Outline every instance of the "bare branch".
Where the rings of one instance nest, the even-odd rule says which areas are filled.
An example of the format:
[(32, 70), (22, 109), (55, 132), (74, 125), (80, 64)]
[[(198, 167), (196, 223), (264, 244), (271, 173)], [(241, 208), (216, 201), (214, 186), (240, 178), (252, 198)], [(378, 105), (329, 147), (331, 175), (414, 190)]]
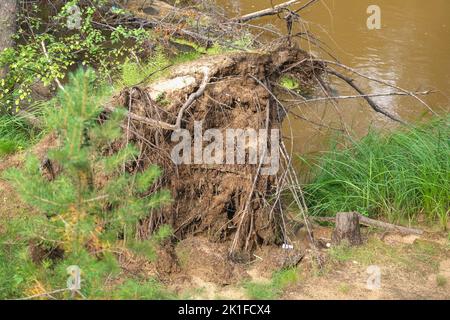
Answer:
[(263, 10), (252, 13), (236, 18), (232, 19), (233, 21), (240, 22), (247, 22), (251, 20), (265, 16), (278, 14), (288, 7), (295, 4), (299, 3), (301, 0), (291, 0), (284, 3), (277, 5), (272, 8), (268, 8)]

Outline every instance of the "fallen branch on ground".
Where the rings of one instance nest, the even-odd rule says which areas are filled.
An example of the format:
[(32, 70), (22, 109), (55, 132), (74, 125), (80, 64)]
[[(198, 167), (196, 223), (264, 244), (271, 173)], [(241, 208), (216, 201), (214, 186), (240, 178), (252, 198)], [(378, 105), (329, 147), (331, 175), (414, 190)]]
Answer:
[[(359, 213), (358, 212), (359, 220), (359, 224), (367, 226), (374, 227), (391, 231), (394, 231), (404, 235), (410, 235), (408, 234), (418, 235), (422, 235), (425, 231), (418, 229), (405, 227), (384, 222), (377, 220), (371, 219)], [(335, 223), (335, 217), (310, 217), (314, 220), (320, 222), (326, 222)]]
[(418, 229), (405, 227), (388, 223), (372, 219), (366, 217), (361, 214), (359, 214), (359, 216), (360, 224), (368, 226), (375, 227), (387, 230), (394, 231), (398, 232), (405, 235), (410, 234), (418, 235), (422, 235), (425, 231)]

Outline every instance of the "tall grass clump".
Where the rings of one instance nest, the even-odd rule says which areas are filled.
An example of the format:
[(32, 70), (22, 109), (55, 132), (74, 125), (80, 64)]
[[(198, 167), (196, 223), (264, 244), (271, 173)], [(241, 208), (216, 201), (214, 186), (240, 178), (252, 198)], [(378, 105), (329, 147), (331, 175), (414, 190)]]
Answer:
[(22, 116), (9, 114), (0, 114), (0, 157), (7, 155), (26, 148), (32, 144), (36, 139), (39, 135), (39, 131), (31, 126)]
[(372, 131), (360, 141), (349, 141), (345, 148), (338, 148), (336, 142), (331, 150), (311, 161), (306, 161), (311, 167), (312, 179), (305, 187), (308, 204), (312, 213), (316, 215), (329, 215), (344, 211), (357, 211), (368, 216), (385, 216), (392, 221), (413, 220), (422, 213), (432, 221), (438, 220), (443, 228), (447, 228), (449, 212), (450, 186), (450, 131), (447, 118), (434, 120), (426, 124), (384, 134)]

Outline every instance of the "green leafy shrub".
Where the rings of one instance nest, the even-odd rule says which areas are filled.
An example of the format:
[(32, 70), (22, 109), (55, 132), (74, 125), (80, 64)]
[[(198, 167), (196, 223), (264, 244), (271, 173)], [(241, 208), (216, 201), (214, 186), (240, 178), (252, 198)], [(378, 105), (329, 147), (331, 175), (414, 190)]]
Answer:
[(143, 82), (150, 82), (156, 78), (161, 76), (164, 69), (171, 65), (170, 60), (166, 56), (161, 48), (158, 48), (151, 58), (147, 63), (141, 64), (143, 63), (133, 62), (128, 59), (125, 61), (121, 68), (121, 79), (118, 85), (128, 87), (133, 86)]
[(133, 280), (128, 280), (118, 287), (117, 291), (114, 295), (113, 299), (130, 300), (163, 300), (174, 299), (177, 297), (170, 293), (162, 287), (160, 283), (153, 279), (141, 282)]
[[(15, 109), (19, 109), (23, 103), (31, 103), (31, 97), (32, 85), (39, 80), (44, 86), (48, 86), (56, 79), (64, 79), (69, 71), (74, 70), (77, 65), (90, 66), (96, 68), (101, 79), (109, 80), (114, 73), (119, 73), (121, 67), (120, 60), (133, 54), (139, 54), (143, 49), (143, 42), (150, 37), (149, 32), (141, 28), (134, 28), (120, 25), (106, 29), (101, 26), (108, 25), (107, 21), (101, 20), (113, 13), (120, 14), (104, 0), (94, 0), (86, 2), (74, 0), (65, 2), (57, 2), (47, 10), (54, 8), (55, 12), (44, 12), (46, 6), (39, 6), (35, 3), (24, 4), (24, 9), (19, 12), (18, 17), (17, 46), (0, 51), (0, 68), (7, 67), (9, 71), (4, 78), (0, 79), (0, 111)], [(68, 28), (68, 21), (73, 13), (71, 9), (75, 4), (80, 10), (80, 29), (72, 29)]]
[(299, 281), (299, 277), (297, 268), (286, 269), (277, 271), (272, 274), (272, 278), (270, 282), (266, 283), (252, 282), (248, 282), (243, 285), (250, 299), (265, 300), (270, 300), (277, 299), (282, 293), (283, 289), (295, 284)]

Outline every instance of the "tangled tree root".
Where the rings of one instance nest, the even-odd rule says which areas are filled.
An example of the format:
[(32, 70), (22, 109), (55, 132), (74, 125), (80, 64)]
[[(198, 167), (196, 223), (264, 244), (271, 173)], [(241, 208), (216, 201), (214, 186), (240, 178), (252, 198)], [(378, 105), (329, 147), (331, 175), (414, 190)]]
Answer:
[[(312, 84), (312, 75), (317, 76), (324, 67), (318, 62), (313, 62), (305, 52), (296, 48), (285, 48), (266, 53), (234, 53), (206, 57), (194, 62), (174, 67), (169, 76), (146, 87), (135, 87), (124, 89), (106, 109), (111, 110), (120, 106), (125, 107), (129, 113), (128, 123), (124, 124), (124, 143), (133, 142), (139, 146), (141, 152), (133, 171), (156, 163), (163, 168), (164, 174), (158, 186), (171, 190), (174, 200), (171, 206), (153, 211), (140, 227), (140, 236), (147, 237), (161, 224), (170, 224), (179, 240), (191, 235), (205, 234), (212, 241), (231, 241), (229, 253), (237, 260), (249, 258), (247, 254), (262, 244), (279, 244), (285, 241), (285, 234), (281, 200), (279, 196), (283, 181), (284, 168), (275, 175), (261, 175), (261, 164), (205, 164), (175, 165), (169, 156), (177, 142), (171, 142), (171, 134), (178, 129), (187, 129), (194, 138), (194, 121), (203, 121), (203, 130), (217, 129), (225, 135), (226, 129), (280, 129), (285, 114), (272, 92), (271, 84), (277, 82), (286, 68), (306, 86)], [(268, 151), (271, 144), (269, 134), (267, 138)]]

